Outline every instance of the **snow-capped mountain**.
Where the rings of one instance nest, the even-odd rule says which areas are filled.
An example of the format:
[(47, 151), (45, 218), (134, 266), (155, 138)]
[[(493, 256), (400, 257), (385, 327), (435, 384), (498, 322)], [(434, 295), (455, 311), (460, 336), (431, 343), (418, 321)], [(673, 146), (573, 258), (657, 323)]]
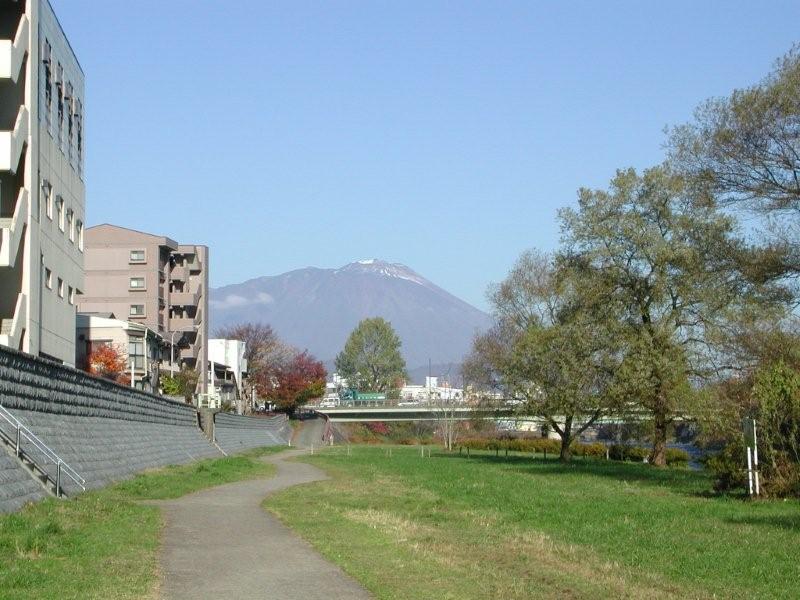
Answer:
[(342, 348), (349, 334), (362, 318), (380, 316), (390, 321), (403, 342), (403, 350), (409, 369), (427, 365), (429, 358), (434, 363), (459, 362), (468, 351), (475, 332), (485, 330), (489, 325), (488, 315), (440, 288), (405, 265), (370, 259), (352, 263), (337, 269), (304, 268), (275, 276), (267, 276), (211, 290), (210, 301), (212, 331), (219, 326), (251, 321), (269, 323), (283, 339), (298, 347), (307, 349), (322, 360), (331, 361)]

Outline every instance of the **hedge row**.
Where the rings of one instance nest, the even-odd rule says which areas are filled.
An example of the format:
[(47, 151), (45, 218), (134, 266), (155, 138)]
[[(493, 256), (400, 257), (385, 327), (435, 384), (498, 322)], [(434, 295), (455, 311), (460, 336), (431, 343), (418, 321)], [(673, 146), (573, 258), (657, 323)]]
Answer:
[[(457, 444), (462, 447), (476, 450), (497, 451), (513, 451), (529, 453), (538, 452), (556, 455), (560, 454), (561, 440), (544, 438), (487, 439), (476, 438), (462, 440)], [(607, 446), (600, 443), (573, 443), (571, 447), (573, 456), (592, 457), (605, 457), (607, 448), (609, 458), (613, 460), (624, 461), (643, 462), (650, 452), (648, 448), (624, 445), (613, 445)], [(667, 463), (671, 465), (686, 465), (690, 459), (690, 455), (684, 450), (669, 448), (666, 454)]]

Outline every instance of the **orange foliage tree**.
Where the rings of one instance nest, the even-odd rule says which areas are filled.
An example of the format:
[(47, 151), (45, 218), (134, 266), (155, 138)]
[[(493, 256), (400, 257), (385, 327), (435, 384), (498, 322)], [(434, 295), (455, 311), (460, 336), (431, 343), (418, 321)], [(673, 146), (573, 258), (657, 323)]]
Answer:
[(127, 366), (125, 358), (119, 350), (113, 346), (108, 344), (104, 344), (94, 348), (88, 357), (88, 372), (94, 375), (120, 383), (129, 383), (129, 379), (126, 373)]

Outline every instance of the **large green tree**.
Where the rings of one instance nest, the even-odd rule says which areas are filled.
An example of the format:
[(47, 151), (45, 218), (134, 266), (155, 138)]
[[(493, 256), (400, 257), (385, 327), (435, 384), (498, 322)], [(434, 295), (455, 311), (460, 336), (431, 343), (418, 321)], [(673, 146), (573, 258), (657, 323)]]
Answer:
[(767, 301), (761, 290), (741, 275), (740, 266), (748, 250), (737, 235), (735, 218), (718, 210), (713, 197), (688, 184), (686, 178), (661, 165), (638, 174), (632, 169), (617, 172), (608, 190), (580, 190), (578, 210), (566, 209), (561, 212), (564, 244), (562, 259), (582, 287), (580, 294), (584, 301), (609, 310), (616, 328), (615, 335), (624, 350), (617, 377), (628, 400), (649, 412), (653, 427), (653, 449), (649, 460), (656, 465), (665, 465), (668, 430), (675, 418), (687, 411), (694, 381), (716, 374), (721, 367), (714, 343), (732, 313)]
[(399, 387), (407, 376), (405, 362), (401, 353), (401, 342), (390, 323), (381, 317), (363, 319), (350, 335), (343, 350), (336, 358), (335, 363), (338, 374), (347, 379), (350, 387), (366, 392), (391, 392)]
[(506, 278), (490, 294), (495, 324), (491, 330), (475, 339), (472, 352), (465, 363), (465, 374), (473, 381), (501, 389), (507, 397), (522, 401), (520, 413), (542, 417), (561, 438), (561, 460), (570, 461), (572, 443), (577, 436), (614, 409), (616, 403), (613, 391), (613, 366), (616, 356), (604, 319), (598, 318), (579, 302), (574, 283), (569, 279), (570, 271), (557, 269), (552, 257), (535, 251), (526, 251), (518, 260)]
[(697, 185), (707, 188), (722, 202), (748, 208), (767, 217), (771, 234), (768, 245), (752, 266), (762, 277), (780, 277), (784, 274), (800, 276), (800, 46), (796, 46), (777, 62), (772, 72), (758, 84), (734, 91), (727, 97), (710, 99), (699, 106), (692, 122), (672, 129), (669, 144), (671, 161)]

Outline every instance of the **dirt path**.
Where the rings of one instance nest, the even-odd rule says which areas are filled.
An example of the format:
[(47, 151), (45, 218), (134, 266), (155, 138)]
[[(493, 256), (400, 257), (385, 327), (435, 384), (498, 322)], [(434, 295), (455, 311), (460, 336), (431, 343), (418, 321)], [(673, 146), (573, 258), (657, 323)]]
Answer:
[(264, 458), (278, 467), (275, 478), (233, 483), (202, 491), (174, 500), (160, 502), (166, 522), (160, 559), (162, 576), (161, 595), (166, 600), (217, 598), (237, 599), (310, 600), (366, 599), (371, 597), (359, 584), (323, 558), (308, 544), (260, 507), (262, 500), (271, 493), (291, 486), (328, 478), (322, 471), (310, 465), (284, 460), (306, 451), (295, 450)]

